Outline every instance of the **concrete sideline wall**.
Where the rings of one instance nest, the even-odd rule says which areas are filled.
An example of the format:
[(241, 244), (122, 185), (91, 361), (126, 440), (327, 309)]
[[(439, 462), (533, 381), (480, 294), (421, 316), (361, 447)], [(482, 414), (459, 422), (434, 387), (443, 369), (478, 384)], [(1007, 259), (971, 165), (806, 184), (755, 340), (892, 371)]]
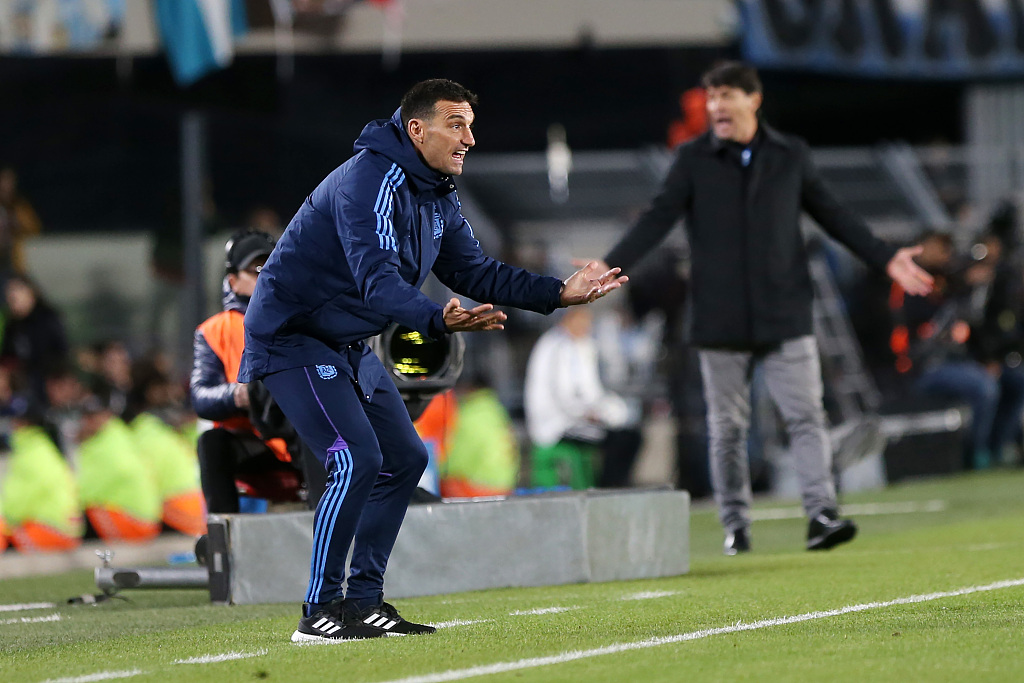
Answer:
[[(645, 491), (589, 492), (512, 498), (505, 500), (416, 505), (410, 508), (390, 561), (385, 590), (389, 599), (495, 588), (537, 586), (675, 576), (689, 571), (689, 494), (684, 491)], [(229, 593), (227, 601), (236, 604), (301, 602), (306, 589), (312, 540), (312, 512), (265, 515), (225, 515), (217, 518), (226, 524), (228, 535)]]

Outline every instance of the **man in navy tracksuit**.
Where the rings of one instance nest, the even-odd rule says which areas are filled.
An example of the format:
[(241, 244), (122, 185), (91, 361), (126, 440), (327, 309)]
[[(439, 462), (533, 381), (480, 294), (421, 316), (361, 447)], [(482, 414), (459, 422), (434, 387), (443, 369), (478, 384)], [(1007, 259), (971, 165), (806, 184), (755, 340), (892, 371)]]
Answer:
[[(484, 255), (461, 211), (452, 176), (461, 174), (466, 152), (472, 147), (475, 95), (454, 82), (435, 78), (412, 87), (391, 119), (370, 122), (355, 143), (355, 156), (334, 171), (307, 197), (264, 267), (245, 316), (245, 348), (237, 381), (262, 380), (299, 434), (324, 463), (330, 480), (315, 514), (310, 584), (294, 641), (373, 637), (395, 633), (431, 633), (434, 628), (405, 621), (383, 598), (383, 575), (409, 501), (428, 459), (394, 383), (364, 341), (396, 322), (436, 338), (452, 332), (502, 329), (506, 316), (489, 303), (465, 310), (454, 297), (443, 308), (418, 291), (430, 270), (449, 288), (472, 299), (547, 313), (559, 307), (591, 302), (626, 282), (617, 269), (599, 273), (593, 262), (563, 282), (504, 264)], [(346, 555), (353, 538), (355, 542), (346, 596), (341, 597)]]

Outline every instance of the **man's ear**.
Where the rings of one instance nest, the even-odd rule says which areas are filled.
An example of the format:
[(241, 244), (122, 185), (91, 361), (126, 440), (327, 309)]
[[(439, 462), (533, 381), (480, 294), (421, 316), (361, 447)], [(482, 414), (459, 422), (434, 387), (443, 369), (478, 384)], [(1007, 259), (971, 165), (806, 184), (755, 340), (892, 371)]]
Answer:
[(419, 119), (414, 118), (409, 120), (407, 127), (407, 134), (409, 135), (410, 139), (417, 143), (422, 143), (424, 136), (424, 127), (423, 122)]
[(236, 288), (238, 281), (238, 275), (234, 273), (228, 273), (227, 276), (227, 280), (229, 287), (232, 291), (237, 293)]
[(754, 93), (755, 99), (754, 97), (755, 103), (755, 111), (759, 111), (762, 107), (764, 98), (763, 99), (763, 94), (759, 92)]

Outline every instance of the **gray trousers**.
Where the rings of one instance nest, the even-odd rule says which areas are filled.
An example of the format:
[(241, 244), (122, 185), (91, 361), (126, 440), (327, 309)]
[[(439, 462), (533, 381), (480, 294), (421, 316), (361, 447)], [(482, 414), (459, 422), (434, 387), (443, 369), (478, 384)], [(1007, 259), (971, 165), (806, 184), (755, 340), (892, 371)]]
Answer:
[(817, 344), (813, 335), (785, 341), (776, 350), (756, 355), (751, 352), (701, 349), (699, 355), (707, 414), (711, 479), (722, 525), (729, 530), (749, 527), (750, 521), (749, 510), (752, 497), (746, 447), (751, 415), (751, 379), (755, 364), (760, 363), (767, 391), (781, 414), (790, 442), (802, 493), (802, 504), (809, 518), (827, 508), (836, 509), (836, 496), (831, 473), (832, 458), (823, 405), (823, 388)]

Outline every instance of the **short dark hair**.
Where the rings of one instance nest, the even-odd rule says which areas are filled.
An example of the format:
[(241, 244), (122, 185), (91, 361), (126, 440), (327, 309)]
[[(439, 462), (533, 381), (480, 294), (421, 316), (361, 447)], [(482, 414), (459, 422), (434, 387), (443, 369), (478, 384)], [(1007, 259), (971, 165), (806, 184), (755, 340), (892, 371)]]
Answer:
[(723, 61), (715, 64), (703, 74), (701, 83), (704, 88), (723, 87), (733, 87), (741, 89), (748, 94), (763, 92), (762, 84), (755, 68), (743, 62), (737, 61)]
[(403, 128), (408, 126), (408, 122), (414, 118), (426, 118), (432, 116), (438, 101), (465, 102), (469, 103), (471, 107), (475, 107), (478, 102), (477, 95), (458, 83), (447, 79), (429, 79), (415, 84), (403, 97), (401, 101), (401, 113)]

